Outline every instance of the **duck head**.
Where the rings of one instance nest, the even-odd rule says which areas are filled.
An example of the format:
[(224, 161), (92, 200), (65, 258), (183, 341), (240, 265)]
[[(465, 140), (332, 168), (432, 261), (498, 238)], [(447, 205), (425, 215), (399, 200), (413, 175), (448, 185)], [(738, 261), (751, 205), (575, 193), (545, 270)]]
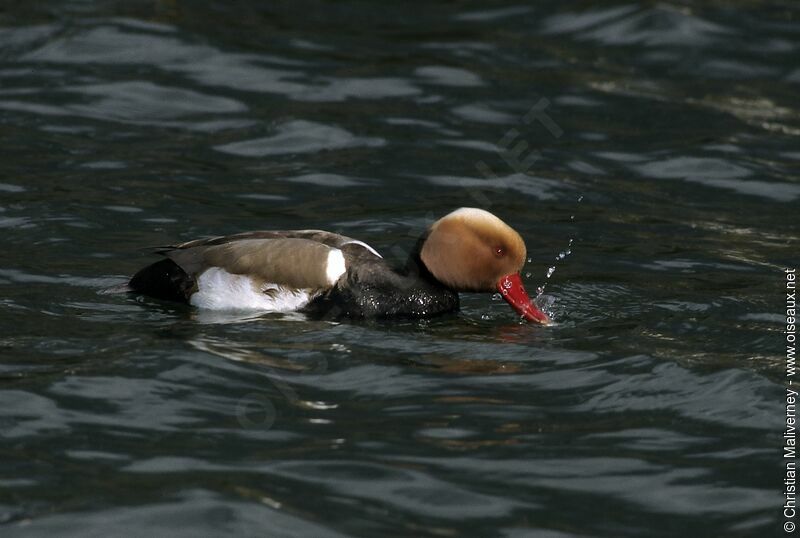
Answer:
[(437, 220), (429, 230), (420, 250), (420, 259), (433, 276), (441, 283), (456, 291), (487, 292), (499, 291), (504, 299), (525, 319), (543, 324), (551, 323), (549, 317), (533, 304), (524, 287), (519, 273), (526, 260), (526, 248), (523, 240), (517, 232), (496, 216), (484, 210), (473, 208), (461, 208)]

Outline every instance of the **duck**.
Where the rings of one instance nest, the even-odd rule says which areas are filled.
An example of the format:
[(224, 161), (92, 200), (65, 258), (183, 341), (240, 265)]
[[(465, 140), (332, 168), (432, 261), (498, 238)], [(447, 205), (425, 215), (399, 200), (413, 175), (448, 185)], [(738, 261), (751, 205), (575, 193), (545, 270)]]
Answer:
[(416, 242), (404, 266), (393, 268), (377, 250), (362, 241), (335, 233), (320, 230), (254, 231), (190, 241), (157, 249), (164, 258), (139, 270), (128, 282), (128, 291), (162, 300), (186, 303), (200, 309), (223, 310), (248, 310), (268, 312), (297, 312), (335, 318), (426, 318), (459, 311), (459, 292), (499, 293), (522, 319), (544, 325), (551, 324), (551, 318), (533, 303), (523, 285), (520, 273), (526, 259), (526, 246), (521, 236), (497, 216), (483, 209), (464, 207), (453, 211), (434, 222)]

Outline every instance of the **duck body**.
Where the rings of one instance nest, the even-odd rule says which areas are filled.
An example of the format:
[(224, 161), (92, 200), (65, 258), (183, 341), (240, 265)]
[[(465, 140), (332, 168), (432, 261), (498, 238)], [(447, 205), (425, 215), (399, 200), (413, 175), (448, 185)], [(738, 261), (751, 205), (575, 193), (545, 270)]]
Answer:
[[(410, 264), (402, 271), (393, 270), (377, 252), (363, 242), (344, 236), (318, 230), (260, 231), (194, 241), (158, 250), (166, 258), (144, 268), (135, 274), (128, 285), (132, 291), (165, 300), (183, 302), (202, 308), (225, 310), (301, 311), (322, 316), (361, 318), (404, 317), (427, 317), (459, 310), (458, 293), (438, 284), (419, 264)], [(253, 265), (259, 263), (268, 268), (265, 275)]]
[[(187, 303), (199, 308), (219, 310), (249, 310), (269, 312), (301, 311), (316, 316), (339, 318), (425, 318), (459, 310), (459, 291), (499, 291), (522, 315), (530, 300), (522, 289), (524, 306), (517, 308), (508, 295), (511, 284), (505, 292), (499, 281), (506, 276), (518, 275), (521, 243), (523, 262), (525, 251), (521, 238), (494, 215), (479, 209), (462, 208), (437, 221), (416, 244), (403, 268), (393, 269), (377, 251), (362, 241), (322, 230), (259, 231), (192, 241), (157, 250), (165, 258), (138, 271), (129, 281), (128, 290), (160, 299)], [(477, 234), (470, 230), (475, 222), (493, 226), (478, 226)], [(550, 321), (541, 312), (537, 322)]]

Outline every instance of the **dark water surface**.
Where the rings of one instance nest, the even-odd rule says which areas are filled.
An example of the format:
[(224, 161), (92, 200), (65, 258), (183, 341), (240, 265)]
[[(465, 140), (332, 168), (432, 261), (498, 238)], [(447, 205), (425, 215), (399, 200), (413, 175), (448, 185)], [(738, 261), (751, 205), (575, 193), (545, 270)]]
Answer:
[[(797, 263), (797, 201), (800, 196), (800, 7), (796, 2), (620, 3), (421, 3), (198, 1), (0, 3), (0, 229), (0, 536), (505, 536), (781, 536), (784, 268)], [(460, 314), (419, 323), (335, 323), (285, 316), (212, 315), (143, 299), (101, 293), (153, 259), (143, 247), (252, 229), (325, 228), (361, 238), (391, 258), (402, 258), (430, 220), (462, 205), (487, 207), (520, 231), (529, 246), (528, 287), (555, 297), (555, 328), (520, 324), (506, 304), (487, 295), (464, 295)]]

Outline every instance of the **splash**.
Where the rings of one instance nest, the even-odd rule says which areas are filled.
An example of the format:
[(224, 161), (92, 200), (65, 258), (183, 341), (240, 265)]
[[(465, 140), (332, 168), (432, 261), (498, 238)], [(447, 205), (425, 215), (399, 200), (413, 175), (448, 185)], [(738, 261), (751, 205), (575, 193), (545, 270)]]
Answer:
[[(545, 274), (545, 282), (536, 288), (536, 296), (533, 301), (535, 305), (553, 319), (553, 309), (557, 300), (554, 296), (544, 294), (547, 283), (556, 271), (558, 264), (562, 262), (572, 254), (572, 249), (575, 238), (569, 238), (566, 247), (557, 254), (554, 259), (556, 263), (548, 267)], [(577, 204), (583, 200), (584, 196), (580, 195), (577, 199)], [(530, 278), (532, 273), (526, 272), (525, 274), (526, 278)], [(574, 215), (570, 215), (570, 221), (574, 223)], [(528, 258), (528, 263), (532, 263), (532, 258)]]

